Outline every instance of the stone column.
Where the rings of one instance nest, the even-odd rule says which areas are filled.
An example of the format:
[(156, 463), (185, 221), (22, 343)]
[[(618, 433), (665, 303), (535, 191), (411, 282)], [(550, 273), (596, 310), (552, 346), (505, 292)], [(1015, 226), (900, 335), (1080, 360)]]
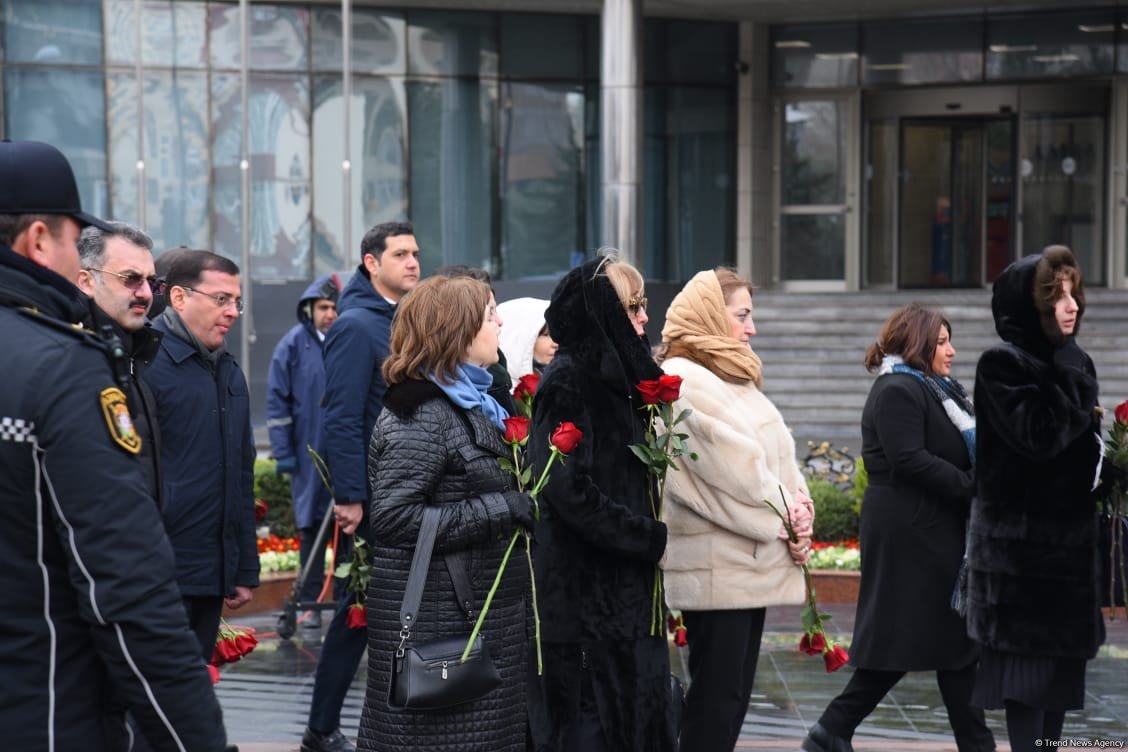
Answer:
[(623, 259), (639, 266), (644, 258), (642, 230), (642, 64), (642, 31), (641, 0), (603, 0), (601, 51), (601, 146), (602, 244), (618, 248)]

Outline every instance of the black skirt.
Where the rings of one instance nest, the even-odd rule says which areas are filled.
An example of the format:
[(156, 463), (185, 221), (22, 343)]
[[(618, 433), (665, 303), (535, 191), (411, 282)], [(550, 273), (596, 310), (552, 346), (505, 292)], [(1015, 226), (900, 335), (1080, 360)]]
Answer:
[(971, 705), (986, 709), (1002, 709), (1005, 701), (1016, 701), (1041, 710), (1062, 711), (1084, 708), (1086, 662), (1085, 658), (1032, 656), (1004, 653), (983, 647)]

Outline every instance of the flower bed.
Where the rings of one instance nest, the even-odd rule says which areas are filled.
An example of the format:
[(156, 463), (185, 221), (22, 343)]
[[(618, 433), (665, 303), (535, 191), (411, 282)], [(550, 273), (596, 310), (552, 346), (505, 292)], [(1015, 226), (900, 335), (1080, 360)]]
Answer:
[(837, 544), (816, 542), (811, 545), (811, 557), (809, 565), (812, 570), (860, 571), (860, 549), (857, 540), (848, 540)]

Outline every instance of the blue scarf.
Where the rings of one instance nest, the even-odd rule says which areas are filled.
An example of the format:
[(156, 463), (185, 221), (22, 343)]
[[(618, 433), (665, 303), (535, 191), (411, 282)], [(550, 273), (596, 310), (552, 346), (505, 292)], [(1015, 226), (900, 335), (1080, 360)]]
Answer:
[(924, 373), (906, 364), (900, 356), (886, 355), (883, 360), (878, 374), (901, 373), (910, 375), (924, 383), (935, 399), (940, 403), (948, 417), (964, 439), (971, 465), (975, 466), (976, 454), (976, 425), (972, 403), (963, 387), (954, 379)]
[(478, 408), (499, 428), (504, 430), (503, 418), (509, 417), (505, 409), (487, 392), (493, 380), (487, 369), (468, 363), (462, 363), (457, 367), (456, 380), (452, 383), (446, 384), (439, 381), (433, 373), (427, 375), (427, 378), (438, 386), (454, 404), (467, 410)]

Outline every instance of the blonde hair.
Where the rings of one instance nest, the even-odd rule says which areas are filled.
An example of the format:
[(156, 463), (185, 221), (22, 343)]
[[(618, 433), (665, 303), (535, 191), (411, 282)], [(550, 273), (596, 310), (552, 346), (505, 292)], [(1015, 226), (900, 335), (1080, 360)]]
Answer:
[(607, 255), (597, 269), (596, 274), (605, 276), (611, 284), (624, 310), (629, 310), (631, 298), (643, 297), (645, 290), (645, 281), (642, 275), (635, 267), (628, 263), (620, 260), (617, 256), (612, 253)]
[(433, 373), (442, 383), (450, 383), (455, 379), (458, 366), (465, 360), (467, 349), (482, 326), (491, 293), (488, 285), (468, 277), (453, 278), (432, 277), (419, 283), (399, 305), (393, 320), (389, 345), (390, 355), (383, 361), (382, 372), (385, 381), (389, 386), (411, 379), (422, 379)]

